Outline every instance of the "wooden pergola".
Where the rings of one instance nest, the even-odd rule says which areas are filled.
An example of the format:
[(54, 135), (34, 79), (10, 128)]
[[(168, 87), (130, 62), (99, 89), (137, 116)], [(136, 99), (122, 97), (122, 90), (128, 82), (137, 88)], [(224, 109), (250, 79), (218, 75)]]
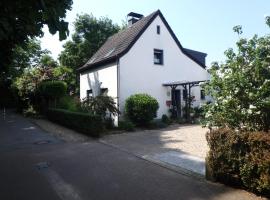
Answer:
[[(199, 81), (178, 81), (165, 83), (161, 84), (166, 87), (170, 87), (171, 89), (172, 95), (174, 91), (178, 86), (182, 86), (187, 92), (187, 98), (185, 98), (185, 106), (186, 110), (185, 115), (185, 117), (188, 121), (190, 118), (190, 113), (191, 101), (190, 103), (191, 95), (191, 89), (194, 87), (199, 86), (199, 84), (203, 82), (207, 82), (209, 80), (203, 80)], [(173, 112), (175, 112), (177, 117), (178, 113), (177, 107), (173, 106)], [(182, 110), (181, 101), (181, 97), (180, 100), (180, 117), (181, 115), (181, 108)]]

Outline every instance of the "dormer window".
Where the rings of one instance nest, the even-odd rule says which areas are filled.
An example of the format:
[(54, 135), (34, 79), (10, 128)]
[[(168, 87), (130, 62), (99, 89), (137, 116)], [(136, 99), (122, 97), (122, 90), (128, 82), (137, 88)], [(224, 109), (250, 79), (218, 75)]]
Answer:
[(157, 25), (157, 34), (160, 34), (160, 27), (161, 26)]
[(155, 49), (154, 50), (154, 64), (161, 65), (163, 65), (163, 50)]

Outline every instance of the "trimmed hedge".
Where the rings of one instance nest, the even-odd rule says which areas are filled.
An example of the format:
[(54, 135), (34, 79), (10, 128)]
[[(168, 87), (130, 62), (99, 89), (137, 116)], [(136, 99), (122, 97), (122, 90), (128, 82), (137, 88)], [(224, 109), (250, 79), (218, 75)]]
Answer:
[(74, 112), (62, 109), (48, 109), (47, 114), (48, 119), (52, 121), (80, 132), (93, 137), (99, 137), (101, 132), (104, 130), (104, 126), (102, 122), (102, 120), (100, 116), (88, 114), (89, 113)]
[(54, 99), (55, 98), (59, 98), (65, 95), (67, 91), (67, 84), (63, 81), (44, 81), (39, 84), (39, 91), (43, 97), (44, 95), (45, 97)]
[(210, 149), (206, 161), (207, 175), (206, 173), (207, 178), (227, 184), (244, 188), (253, 192), (270, 197), (270, 133), (262, 132), (239, 132), (227, 129), (218, 129), (207, 133), (207, 139)]
[(125, 111), (129, 119), (136, 124), (141, 125), (145, 125), (147, 124), (157, 116), (157, 111), (159, 107), (157, 100), (153, 97), (147, 94), (135, 94), (127, 98), (125, 105)]
[(135, 126), (132, 122), (128, 121), (119, 121), (118, 124), (118, 128), (121, 130), (130, 131), (134, 131), (135, 130)]

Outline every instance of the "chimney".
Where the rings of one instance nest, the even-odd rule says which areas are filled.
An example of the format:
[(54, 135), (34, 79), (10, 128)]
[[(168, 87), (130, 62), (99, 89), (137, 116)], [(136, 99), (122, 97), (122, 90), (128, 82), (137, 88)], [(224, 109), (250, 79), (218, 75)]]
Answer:
[(128, 19), (128, 26), (130, 26), (137, 22), (138, 21), (145, 16), (142, 15), (137, 13), (131, 12), (127, 15)]

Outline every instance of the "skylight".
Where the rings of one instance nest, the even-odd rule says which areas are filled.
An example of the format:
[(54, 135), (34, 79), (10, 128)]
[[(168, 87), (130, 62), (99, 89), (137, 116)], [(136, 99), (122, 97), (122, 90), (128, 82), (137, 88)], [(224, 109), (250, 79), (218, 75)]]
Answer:
[(89, 62), (90, 64), (93, 63), (96, 58), (97, 57), (93, 57)]
[(104, 57), (105, 58), (109, 56), (114, 52), (115, 48), (111, 49)]

